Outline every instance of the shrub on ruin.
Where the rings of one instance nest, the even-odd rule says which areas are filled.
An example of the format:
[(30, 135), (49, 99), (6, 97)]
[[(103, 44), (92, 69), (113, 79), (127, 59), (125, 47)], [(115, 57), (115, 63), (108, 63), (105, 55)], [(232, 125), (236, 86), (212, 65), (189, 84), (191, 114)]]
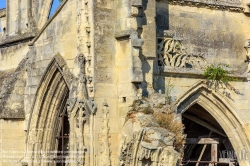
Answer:
[(174, 143), (174, 148), (178, 151), (180, 152), (184, 150), (183, 149), (185, 142), (185, 138), (183, 134), (184, 126), (181, 121), (177, 120), (174, 112), (169, 110), (170, 111), (164, 112), (154, 112), (153, 116), (157, 121), (160, 126), (168, 130), (176, 135), (176, 139)]

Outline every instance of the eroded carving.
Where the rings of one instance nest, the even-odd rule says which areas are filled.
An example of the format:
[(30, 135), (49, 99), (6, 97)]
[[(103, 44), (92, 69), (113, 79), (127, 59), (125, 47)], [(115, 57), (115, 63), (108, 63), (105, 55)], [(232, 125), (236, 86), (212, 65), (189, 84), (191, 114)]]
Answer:
[[(136, 124), (134, 126), (130, 126), (130, 129), (133, 134), (131, 135), (125, 131), (123, 137), (124, 141), (121, 148), (120, 163), (119, 165), (124, 166), (133, 166), (139, 164), (139, 165), (144, 164), (148, 164), (153, 165), (157, 163), (171, 165), (175, 165), (180, 156), (178, 152), (174, 150), (173, 145), (175, 135), (167, 130), (163, 128), (161, 128), (155, 124), (155, 126), (145, 127), (135, 129)], [(141, 118), (145, 120), (145, 118), (151, 121), (151, 124), (154, 124), (154, 119), (151, 119), (148, 114), (143, 118), (144, 115), (139, 114), (135, 116), (140, 119)], [(128, 121), (125, 127), (129, 127), (128, 126), (130, 122)], [(173, 158), (171, 160), (170, 155), (175, 157)], [(134, 122), (135, 124), (139, 122)]]
[[(166, 105), (165, 96), (161, 94), (155, 94), (151, 94), (148, 99), (137, 100), (133, 103), (132, 108), (128, 114), (128, 119), (123, 128), (121, 141), (120, 152), (119, 165), (122, 166), (147, 165), (176, 165), (177, 161), (181, 158), (181, 154), (183, 150), (183, 143), (184, 135), (180, 136), (180, 130), (184, 130), (181, 128), (172, 132), (170, 128), (166, 128), (162, 126), (163, 120), (160, 122), (157, 116), (160, 114), (164, 116), (162, 112), (168, 110), (169, 105)], [(180, 137), (183, 139), (177, 139), (177, 132)], [(178, 117), (172, 117), (174, 121)], [(180, 122), (175, 121), (176, 124)], [(168, 119), (168, 121), (173, 121), (169, 119)]]
[(100, 165), (111, 166), (110, 153), (110, 145), (109, 136), (110, 138), (109, 132), (110, 128), (109, 127), (109, 107), (107, 102), (106, 99), (103, 103), (102, 114), (103, 112), (102, 116), (101, 133), (99, 135), (100, 150), (99, 158), (98, 162), (100, 162), (99, 166)]
[(244, 48), (246, 49), (248, 61), (250, 58), (250, 39), (247, 39), (245, 43)]
[(188, 54), (185, 50), (185, 49), (180, 39), (178, 39), (166, 37), (167, 38), (162, 38), (158, 45), (158, 58), (159, 64), (160, 66), (164, 66), (172, 68), (187, 68), (200, 69), (204, 69), (206, 66), (206, 59), (201, 55)]

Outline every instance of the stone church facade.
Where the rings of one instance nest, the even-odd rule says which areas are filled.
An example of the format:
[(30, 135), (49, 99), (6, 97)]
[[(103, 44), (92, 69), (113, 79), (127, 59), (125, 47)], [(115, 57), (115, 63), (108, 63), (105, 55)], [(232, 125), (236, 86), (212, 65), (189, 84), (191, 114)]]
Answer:
[[(0, 165), (21, 165), (25, 166), (48, 165), (125, 166), (150, 165), (157, 166), (164, 165), (171, 166), (188, 164), (193, 166), (198, 160), (200, 165), (218, 165), (222, 164), (246, 166), (250, 166), (250, 86), (249, 79), (250, 35), (250, 1), (246, 0), (100, 0), (64, 0), (52, 16), (48, 18), (53, 0), (6, 0), (6, 9), (0, 9), (0, 154)], [(169, 110), (174, 113), (174, 121), (184, 125), (183, 138), (187, 141), (179, 152), (174, 145), (177, 136), (162, 126), (153, 116), (150, 109), (164, 111)], [(202, 76), (208, 65), (228, 64), (226, 70), (230, 72), (229, 77), (235, 79), (227, 83), (208, 80)], [(228, 152), (236, 154), (230, 156)]]

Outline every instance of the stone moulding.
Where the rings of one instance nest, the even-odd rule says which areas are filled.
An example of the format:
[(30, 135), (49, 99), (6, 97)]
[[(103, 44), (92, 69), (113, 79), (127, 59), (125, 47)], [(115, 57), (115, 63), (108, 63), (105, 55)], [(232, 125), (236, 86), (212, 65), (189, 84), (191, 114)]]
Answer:
[[(181, 75), (181, 76), (185, 75), (187, 77), (191, 77), (191, 76), (199, 78), (203, 78), (203, 74), (204, 70), (201, 70), (189, 68), (171, 68), (165, 67), (160, 66), (158, 72), (153, 73), (155, 74), (159, 74), (159, 71), (163, 73), (161, 74), (170, 75), (168, 74), (175, 75)], [(241, 80), (242, 79), (246, 79), (247, 77), (247, 73), (242, 74), (234, 73), (233, 74), (229, 74), (230, 77), (237, 78)]]
[[(245, 8), (243, 6), (242, 2), (239, 0), (232, 0), (228, 1), (220, 0), (171, 0), (167, 2), (170, 3), (168, 4), (187, 6), (203, 7), (208, 8), (214, 10), (227, 10), (237, 12), (244, 12)], [(159, 0), (161, 1), (163, 0)]]
[(16, 45), (22, 43), (28, 42), (32, 40), (35, 36), (35, 34), (31, 34), (27, 33), (25, 34), (19, 35), (11, 37), (6, 37), (5, 39), (1, 39), (0, 42), (0, 48), (8, 47), (9, 46)]
[[(33, 102), (32, 108), (30, 113), (26, 137), (27, 151), (37, 152), (41, 150), (44, 151), (49, 150), (53, 150), (55, 143), (55, 139), (53, 139), (59, 131), (60, 127), (59, 120), (60, 114), (64, 112), (66, 106), (66, 102), (69, 95), (69, 86), (67, 82), (67, 78), (64, 76), (67, 70), (64, 62), (60, 60), (60, 57), (55, 56), (57, 57), (53, 58), (46, 70), (45, 74), (43, 75), (36, 92), (36, 97)], [(36, 153), (28, 153), (23, 161), (27, 161), (31, 166), (33, 162), (39, 162), (41, 165), (40, 155), (33, 155)], [(48, 128), (52, 130), (40, 130), (40, 128)]]

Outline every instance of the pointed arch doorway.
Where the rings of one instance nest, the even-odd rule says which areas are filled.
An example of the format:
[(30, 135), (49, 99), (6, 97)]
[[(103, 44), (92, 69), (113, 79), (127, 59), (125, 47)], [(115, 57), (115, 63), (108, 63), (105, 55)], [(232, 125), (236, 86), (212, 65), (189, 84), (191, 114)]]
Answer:
[[(244, 125), (245, 123), (242, 119), (237, 109), (231, 101), (222, 94), (220, 92), (207, 88), (205, 81), (200, 81), (195, 84), (189, 89), (180, 96), (178, 98), (174, 104), (176, 107), (176, 111), (182, 118), (186, 128), (186, 133), (188, 129), (191, 130), (188, 126), (188, 121), (192, 121), (199, 129), (205, 132), (200, 134), (196, 131), (196, 136), (200, 136), (195, 139), (199, 139), (205, 136), (208, 138), (209, 135), (219, 137), (223, 136), (224, 140), (228, 138), (230, 144), (223, 143), (225, 144), (220, 145), (221, 149), (233, 149), (233, 152), (240, 153), (240, 155), (237, 155), (238, 165), (243, 166), (250, 166), (249, 156), (250, 148), (250, 143), (248, 138), (244, 130)], [(221, 132), (219, 133), (211, 130), (211, 128), (200, 124), (197, 120), (204, 122), (214, 123), (215, 128)], [(219, 161), (219, 157), (223, 158), (223, 153), (222, 155), (218, 149), (219, 145), (217, 145), (217, 161)], [(191, 138), (190, 133), (187, 133), (187, 137)], [(197, 155), (191, 154), (192, 155), (198, 160)], [(211, 141), (208, 145), (206, 146), (211, 146)], [(206, 113), (206, 116), (200, 113)], [(190, 156), (187, 160), (191, 160)], [(200, 110), (197, 114), (197, 109)], [(190, 166), (194, 164), (189, 163)], [(197, 166), (202, 164), (200, 162)], [(211, 160), (211, 153), (210, 155), (209, 155)], [(212, 164), (206, 164), (210, 166)], [(231, 143), (231, 148), (229, 148)], [(196, 108), (196, 112), (194, 111)]]
[(67, 103), (69, 96), (69, 84), (62, 69), (67, 70), (65, 64), (63, 60), (58, 53), (51, 61), (46, 70), (38, 86), (34, 101), (32, 107), (28, 123), (27, 132), (26, 145), (27, 143), (27, 154), (24, 163), (32, 166), (37, 165), (46, 166), (44, 165), (57, 166), (61, 166), (66, 165), (66, 161), (69, 156), (69, 148), (70, 126), (67, 111)]
[(186, 143), (184, 153), (183, 161), (183, 165), (194, 166), (237, 166), (239, 165), (236, 154), (233, 148), (229, 139), (224, 131), (220, 125), (212, 115), (208, 113), (205, 109), (198, 104), (195, 104), (182, 114), (183, 120), (185, 127), (184, 133), (186, 134)]

